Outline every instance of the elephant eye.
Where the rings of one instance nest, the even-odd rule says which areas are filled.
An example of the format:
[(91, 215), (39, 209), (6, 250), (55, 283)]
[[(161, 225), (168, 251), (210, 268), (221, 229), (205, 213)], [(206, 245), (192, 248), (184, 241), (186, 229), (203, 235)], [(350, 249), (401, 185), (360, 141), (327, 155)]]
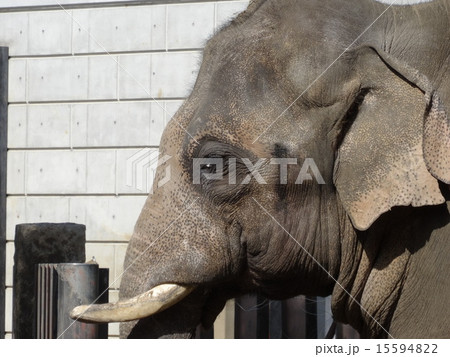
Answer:
[(211, 171), (214, 167), (214, 165), (212, 164), (205, 164), (201, 166), (200, 165), (200, 169), (203, 171)]
[(200, 166), (201, 171), (205, 173), (215, 173), (216, 171), (216, 165), (210, 164), (212, 163), (208, 163)]

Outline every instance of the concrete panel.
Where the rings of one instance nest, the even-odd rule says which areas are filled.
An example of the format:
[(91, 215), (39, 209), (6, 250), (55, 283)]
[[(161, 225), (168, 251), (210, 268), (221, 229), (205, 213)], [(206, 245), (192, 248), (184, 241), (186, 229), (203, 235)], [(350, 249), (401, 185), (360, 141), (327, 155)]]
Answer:
[(26, 102), (27, 98), (27, 91), (26, 87), (27, 79), (27, 60), (21, 59), (9, 59), (9, 74), (8, 81), (9, 79), (8, 88), (8, 99), (9, 103), (22, 102)]
[(88, 138), (88, 104), (72, 104), (71, 127), (71, 147), (86, 147)]
[(96, 150), (87, 152), (87, 193), (106, 194), (114, 194), (115, 192), (116, 161), (115, 156), (115, 150)]
[(160, 142), (161, 136), (165, 127), (181, 106), (184, 101), (182, 100), (176, 100), (172, 101), (158, 101), (152, 103), (151, 112), (150, 137), (150, 145), (154, 146), (158, 146)]
[(216, 29), (220, 29), (222, 27), (235, 17), (246, 9), (250, 1), (232, 1), (230, 2), (218, 2), (216, 5)]
[(162, 101), (158, 100), (157, 102), (151, 102), (151, 117), (150, 128), (149, 141), (150, 145), (155, 146), (159, 146), (160, 140), (164, 129), (167, 123), (167, 119), (168, 115), (166, 113), (167, 111), (166, 106), (167, 102)]
[(13, 275), (14, 255), (14, 243), (9, 241), (6, 245), (6, 276), (5, 283), (7, 287), (11, 287), (13, 284)]
[(13, 289), (11, 288), (7, 288), (5, 292), (5, 331), (8, 332), (12, 332), (12, 318), (13, 298)]
[(235, 316), (235, 300), (228, 300), (224, 308), (221, 312), (217, 317), (214, 323), (214, 339), (234, 339), (235, 331), (234, 332)]
[(23, 148), (27, 146), (27, 107), (24, 105), (9, 105), (8, 110), (8, 148)]
[[(51, 150), (26, 152), (20, 151), (11, 151), (9, 162), (9, 181), (8, 192), (17, 194), (24, 193), (23, 172), (24, 160), (26, 164), (26, 189), (28, 194), (116, 194), (116, 169), (116, 150), (71, 151)], [(125, 188), (118, 192), (121, 193), (130, 191)]]
[(167, 5), (162, 5), (160, 6), (152, 6), (151, 19), (152, 28), (151, 35), (151, 49), (153, 50), (166, 49), (167, 30), (166, 21)]
[(69, 198), (65, 197), (26, 197), (26, 218), (25, 223), (39, 223), (44, 222), (61, 223), (69, 221)]
[[(115, 302), (119, 301), (119, 291), (114, 289), (115, 290), (111, 289), (109, 291), (109, 301), (111, 302)], [(109, 334), (111, 335), (111, 330)]]
[[(111, 336), (119, 336), (120, 332), (119, 333), (119, 328), (120, 324), (118, 323), (109, 323), (108, 328), (108, 335)], [(110, 290), (109, 293), (109, 301), (112, 302), (117, 302), (119, 299), (119, 291), (115, 290)]]
[(26, 221), (26, 200), (24, 197), (8, 196), (7, 199), (7, 220), (6, 229), (7, 241), (13, 241), (15, 236), (15, 225), (27, 222)]
[(12, 8), (16, 7), (31, 6), (29, 7), (46, 6), (51, 6), (58, 7), (58, 4), (65, 5), (71, 5), (90, 4), (113, 3), (124, 3), (131, 2), (136, 0), (58, 0), (58, 3), (54, 0), (2, 0), (0, 8), (5, 7), (5, 8), (12, 7)]
[(89, 53), (89, 44), (90, 40), (89, 33), (89, 20), (90, 10), (72, 10), (72, 22), (73, 20), (72, 29), (72, 53), (76, 54), (85, 53)]
[(165, 49), (166, 35), (166, 27), (165, 23), (166, 19), (166, 6), (140, 6), (138, 7), (127, 7), (95, 9), (73, 10), (73, 53), (80, 53), (130, 52), (135, 51), (160, 50)]
[(142, 208), (146, 198), (145, 196), (117, 196), (115, 197), (74, 197), (70, 199), (70, 221), (85, 224), (87, 228), (86, 235), (87, 240), (91, 242), (98, 241), (108, 241), (127, 242), (131, 236), (136, 221)]
[(147, 54), (142, 54), (140, 55), (124, 55), (119, 57), (119, 79), (120, 87), (119, 92), (120, 99), (141, 98), (151, 98), (150, 90), (151, 70), (151, 55)]
[(148, 50), (151, 45), (151, 40), (152, 24), (150, 20), (152, 11), (151, 7), (129, 7), (125, 8), (94, 9), (90, 11), (89, 18), (89, 31), (91, 35), (89, 41), (89, 48), (90, 52), (96, 52), (131, 51)]
[(88, 74), (89, 78), (88, 95), (88, 99), (94, 100), (97, 99), (117, 99), (117, 90), (118, 58), (115, 56), (111, 56), (101, 56), (89, 57), (89, 69)]
[[(72, 138), (71, 142), (74, 147), (105, 147), (138, 146), (158, 145), (160, 136), (164, 125), (165, 116), (163, 110), (153, 102), (114, 102), (108, 103), (76, 104), (72, 105)], [(160, 103), (164, 108), (164, 102)]]
[(9, 55), (12, 56), (22, 55), (27, 53), (28, 45), (28, 14), (23, 12), (19, 13), (0, 13), (0, 30), (1, 38), (0, 42), (1, 46), (9, 46)]
[(53, 147), (66, 148), (70, 147), (70, 124), (71, 110), (70, 105), (28, 105), (27, 147), (32, 148), (48, 148)]
[(26, 180), (27, 193), (32, 194), (55, 194), (53, 193), (63, 194), (86, 193), (86, 152), (76, 151), (66, 151), (54, 150), (52, 151), (35, 151), (27, 152), (26, 163), (27, 167)]
[(152, 64), (151, 95), (156, 98), (180, 98), (185, 97), (190, 93), (198, 73), (199, 63), (201, 56), (201, 52), (197, 51), (191, 52), (159, 53), (152, 54)]
[(180, 4), (168, 6), (168, 24), (167, 45), (169, 49), (202, 48), (209, 37), (213, 34), (214, 28), (214, 3), (193, 4)]
[(7, 156), (7, 194), (20, 194), (24, 193), (25, 189), (25, 151), (19, 151), (9, 150)]
[(29, 101), (50, 101), (73, 100), (83, 100), (88, 99), (88, 57), (69, 57), (67, 58), (56, 58), (30, 59), (28, 66), (29, 79), (28, 83)]
[(71, 16), (64, 11), (46, 11), (42, 12), (29, 12), (29, 30), (28, 34), (29, 38), (28, 45), (28, 55), (63, 54), (71, 54), (72, 22)]
[(149, 140), (150, 112), (150, 103), (146, 102), (123, 102), (119, 103), (105, 103), (88, 105), (88, 138), (87, 145), (90, 147), (96, 147), (107, 146), (111, 147), (128, 146), (143, 146), (148, 145)]

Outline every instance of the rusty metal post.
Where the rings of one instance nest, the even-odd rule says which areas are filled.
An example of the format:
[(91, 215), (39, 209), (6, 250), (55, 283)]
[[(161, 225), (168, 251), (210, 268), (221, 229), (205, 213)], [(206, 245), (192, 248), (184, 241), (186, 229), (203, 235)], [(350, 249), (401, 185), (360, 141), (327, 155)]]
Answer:
[(58, 264), (56, 267), (58, 278), (58, 290), (57, 333), (57, 338), (96, 338), (98, 329), (96, 325), (92, 324), (87, 324), (72, 320), (69, 315), (70, 310), (78, 305), (92, 304), (98, 296), (98, 265), (94, 264)]
[[(108, 302), (108, 269), (100, 269), (96, 263), (66, 263), (64, 264), (40, 264), (38, 268), (37, 281), (38, 290), (37, 297), (37, 319), (36, 324), (37, 338), (54, 338), (69, 339), (80, 338), (84, 339), (107, 338), (107, 324), (87, 324), (72, 320), (69, 316), (69, 312), (77, 305), (88, 305), (94, 302)], [(99, 299), (99, 295), (105, 291), (105, 292)]]

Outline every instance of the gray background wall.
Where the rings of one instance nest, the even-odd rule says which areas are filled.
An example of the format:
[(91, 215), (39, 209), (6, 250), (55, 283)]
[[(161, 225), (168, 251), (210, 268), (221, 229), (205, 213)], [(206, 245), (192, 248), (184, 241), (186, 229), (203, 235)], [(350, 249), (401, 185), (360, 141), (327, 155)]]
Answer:
[[(73, 222), (85, 224), (87, 228), (87, 257), (95, 256), (100, 266), (110, 268), (111, 300), (117, 299), (124, 254), (137, 217), (148, 193), (147, 181), (151, 184), (154, 164), (153, 160), (163, 128), (184, 100), (195, 80), (205, 40), (232, 17), (246, 8), (248, 1), (112, 1), (106, 2), (91, 0), (2, 0), (0, 4), (0, 46), (10, 46), (9, 72), (7, 226), (6, 317), (6, 337), (11, 337), (13, 243), (15, 224), (31, 222)], [(111, 336), (118, 335), (118, 326), (114, 324), (109, 326)]]

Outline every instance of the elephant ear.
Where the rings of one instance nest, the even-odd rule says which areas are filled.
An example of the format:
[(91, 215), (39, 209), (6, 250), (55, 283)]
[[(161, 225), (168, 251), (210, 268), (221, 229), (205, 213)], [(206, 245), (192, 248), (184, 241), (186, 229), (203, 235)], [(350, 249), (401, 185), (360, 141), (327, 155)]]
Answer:
[(382, 214), (395, 206), (419, 206), (440, 204), (445, 202), (440, 190), (438, 180), (450, 183), (450, 126), (443, 104), (427, 78), (409, 66), (374, 48), (364, 48), (357, 50), (355, 67), (358, 73), (361, 89), (347, 115), (348, 124), (342, 126), (348, 128), (339, 146), (334, 170), (334, 182), (339, 196), (356, 229), (365, 230)]
[(430, 107), (424, 125), (424, 156), (427, 166), (434, 177), (448, 184), (450, 183), (450, 124), (445, 111), (444, 106), (439, 97), (436, 93), (427, 94)]

